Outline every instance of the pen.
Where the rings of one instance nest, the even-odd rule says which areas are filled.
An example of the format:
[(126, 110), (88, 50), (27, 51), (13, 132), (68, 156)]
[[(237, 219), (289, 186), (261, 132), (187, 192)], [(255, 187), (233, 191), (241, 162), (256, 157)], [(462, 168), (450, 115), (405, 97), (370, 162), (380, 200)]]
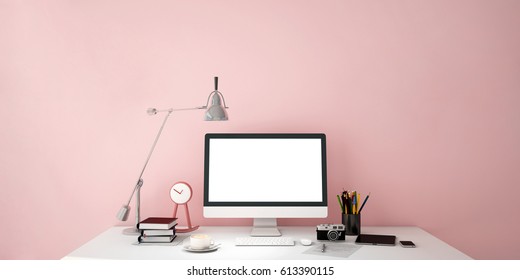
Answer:
[(352, 197), (353, 197), (352, 200), (353, 201), (352, 204), (353, 211), (352, 211), (353, 213), (351, 214), (357, 214), (357, 196), (355, 191), (354, 190)]
[(326, 246), (324, 243), (322, 246), (322, 250), (321, 250), (323, 254), (325, 252)]
[(362, 210), (370, 195), (370, 193), (369, 193), (362, 204), (359, 210), (360, 213), (361, 211)]

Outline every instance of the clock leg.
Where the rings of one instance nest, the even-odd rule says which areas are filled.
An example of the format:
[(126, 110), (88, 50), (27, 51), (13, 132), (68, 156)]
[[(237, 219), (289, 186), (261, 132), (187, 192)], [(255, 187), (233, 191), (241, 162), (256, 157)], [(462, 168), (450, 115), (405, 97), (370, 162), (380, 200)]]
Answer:
[(187, 222), (188, 228), (192, 228), (191, 220), (189, 212), (189, 209), (187, 204), (185, 204), (185, 210)]
[(173, 213), (172, 217), (176, 218), (177, 216), (178, 204), (174, 204)]
[[(189, 212), (188, 205), (184, 203), (186, 216), (187, 222), (187, 228), (180, 229), (176, 229), (177, 232), (182, 233), (190, 232), (195, 230), (199, 228), (199, 226), (195, 226), (193, 227), (191, 223), (191, 218)], [(176, 209), (178, 208), (174, 208), (174, 213), (176, 213)]]

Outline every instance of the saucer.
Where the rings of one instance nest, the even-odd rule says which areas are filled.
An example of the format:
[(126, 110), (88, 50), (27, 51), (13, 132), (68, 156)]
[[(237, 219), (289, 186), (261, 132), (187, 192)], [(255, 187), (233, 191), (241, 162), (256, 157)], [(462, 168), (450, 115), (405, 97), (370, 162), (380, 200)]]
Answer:
[(192, 247), (188, 244), (183, 246), (183, 249), (189, 252), (211, 252), (217, 250), (219, 247), (219, 245), (211, 245), (210, 247), (202, 249), (198, 249), (190, 248)]

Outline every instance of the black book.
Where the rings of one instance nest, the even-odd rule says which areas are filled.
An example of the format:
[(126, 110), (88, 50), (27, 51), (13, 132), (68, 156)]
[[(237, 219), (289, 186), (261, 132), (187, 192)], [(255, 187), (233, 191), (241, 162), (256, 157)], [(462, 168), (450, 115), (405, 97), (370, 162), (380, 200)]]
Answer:
[(171, 243), (176, 237), (176, 235), (156, 236), (142, 236), (142, 235), (138, 237), (138, 242), (141, 243)]

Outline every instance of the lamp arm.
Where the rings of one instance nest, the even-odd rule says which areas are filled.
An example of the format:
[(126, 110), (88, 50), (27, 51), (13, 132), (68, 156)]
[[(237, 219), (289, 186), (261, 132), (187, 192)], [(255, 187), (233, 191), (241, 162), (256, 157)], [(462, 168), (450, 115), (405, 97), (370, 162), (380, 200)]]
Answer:
[(167, 121), (170, 115), (173, 111), (172, 109), (169, 109), (168, 112), (165, 117), (162, 124), (154, 141), (149, 153), (142, 170), (139, 176), (138, 181), (142, 180), (142, 176), (150, 159), (153, 152), (160, 136)]
[(141, 172), (138, 179), (135, 187), (132, 192), (130, 197), (126, 205), (128, 206), (130, 203), (136, 191), (140, 189), (143, 184), (143, 182), (142, 177), (149, 161), (158, 141), (165, 125), (168, 119), (172, 112), (177, 111), (194, 110), (201, 109), (205, 109), (208, 107), (204, 106), (198, 106), (200, 107), (172, 109), (174, 108), (172, 108), (164, 110), (155, 110), (154, 114), (155, 114), (159, 112), (167, 112), (167, 113), (159, 130), (153, 143)]
[[(168, 119), (168, 118), (173, 111), (174, 110), (170, 109), (169, 108), (168, 113), (165, 117), (156, 137), (151, 148), (144, 165), (138, 179), (136, 184), (126, 204), (128, 206), (130, 203), (136, 191), (140, 192), (140, 189), (143, 184), (142, 176), (150, 159), (153, 152), (160, 136), (165, 125)], [(136, 207), (138, 207), (137, 212), (139, 208), (139, 205)]]
[(167, 112), (167, 113), (159, 130), (147, 157), (144, 165), (137, 181), (136, 185), (133, 190), (130, 196), (126, 205), (128, 206), (130, 204), (133, 197), (136, 191), (140, 191), (140, 189), (143, 184), (143, 182), (142, 177), (149, 161), (158, 141), (165, 125), (168, 119), (172, 112), (176, 111), (195, 110), (200, 109), (204, 109), (207, 107), (205, 106), (198, 106), (200, 107), (186, 108), (172, 109), (172, 108), (164, 110), (156, 110), (155, 113), (160, 112)]
[(174, 111), (183, 111), (192, 110), (205, 109), (208, 107), (206, 106), (198, 106), (200, 107), (184, 108), (172, 109), (168, 109), (168, 110), (173, 112)]

